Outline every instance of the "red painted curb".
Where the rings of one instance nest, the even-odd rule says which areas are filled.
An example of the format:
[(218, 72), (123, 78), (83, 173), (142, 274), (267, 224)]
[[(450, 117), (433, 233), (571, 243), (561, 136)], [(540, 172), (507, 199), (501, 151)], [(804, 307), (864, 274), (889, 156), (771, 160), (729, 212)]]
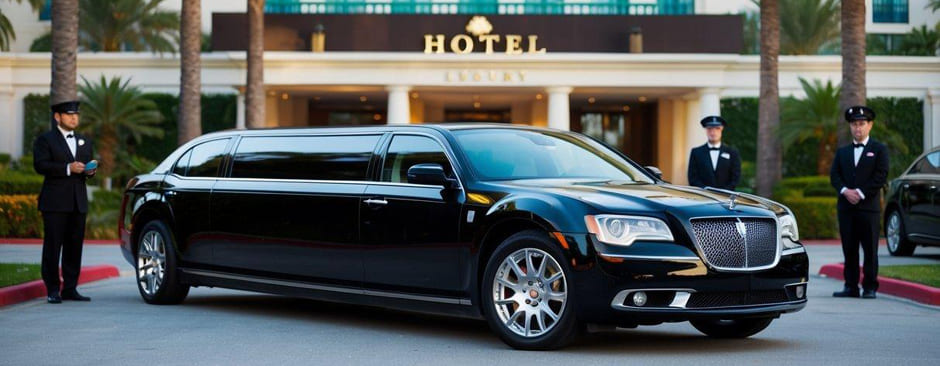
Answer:
[[(43, 245), (43, 239), (39, 238), (0, 238), (0, 245), (6, 244), (33, 245)], [(95, 245), (119, 245), (121, 241), (117, 240), (105, 240), (91, 239), (87, 239), (83, 241), (84, 244)]]
[[(41, 279), (29, 282), (17, 285), (0, 288), (0, 307), (17, 303), (24, 302), (36, 298), (47, 296), (45, 285)], [(82, 284), (95, 281), (119, 276), (119, 269), (115, 266), (109, 265), (84, 266), (82, 268), (78, 283)]]
[[(914, 301), (931, 305), (940, 305), (940, 288), (933, 287), (921, 284), (880, 276), (878, 276), (879, 287), (878, 291), (884, 293), (909, 299)], [(827, 264), (821, 267), (819, 274), (823, 276), (841, 280), (844, 279), (843, 272), (845, 264), (839, 263), (837, 264)], [(860, 275), (860, 281), (864, 276)], [(864, 273), (860, 269), (860, 274)]]

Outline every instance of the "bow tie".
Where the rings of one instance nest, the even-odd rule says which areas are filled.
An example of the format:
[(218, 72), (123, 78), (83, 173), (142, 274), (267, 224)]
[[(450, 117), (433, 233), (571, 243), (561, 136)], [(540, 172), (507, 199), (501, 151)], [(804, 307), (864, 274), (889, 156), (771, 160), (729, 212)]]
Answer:
[(864, 148), (865, 144), (858, 143), (854, 143), (853, 146), (853, 148)]
[(714, 147), (709, 147), (709, 151), (720, 151), (720, 148)]
[(73, 138), (75, 137), (71, 134), (69, 134), (65, 137), (68, 138)]

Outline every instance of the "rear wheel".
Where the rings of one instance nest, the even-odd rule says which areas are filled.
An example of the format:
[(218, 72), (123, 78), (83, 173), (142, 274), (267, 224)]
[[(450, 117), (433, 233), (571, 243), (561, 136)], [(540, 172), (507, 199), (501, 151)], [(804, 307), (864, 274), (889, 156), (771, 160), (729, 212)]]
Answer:
[(895, 210), (889, 214), (885, 227), (886, 240), (889, 253), (893, 256), (911, 256), (914, 250), (914, 245), (907, 240), (904, 225), (899, 211)]
[(774, 318), (748, 318), (746, 319), (725, 320), (721, 319), (693, 320), (690, 322), (695, 328), (709, 337), (720, 338), (745, 338), (758, 333), (768, 327)]
[(574, 313), (574, 300), (569, 288), (571, 271), (561, 252), (543, 231), (525, 231), (507, 238), (494, 252), (487, 264), (482, 285), (482, 293), (484, 313), (490, 326), (504, 342), (517, 349), (539, 350), (560, 348), (572, 341), (578, 334), (579, 326)]
[(183, 301), (187, 295), (190, 287), (179, 282), (178, 268), (171, 234), (164, 223), (154, 220), (145, 225), (138, 240), (136, 258), (136, 278), (139, 291), (143, 299), (149, 304), (177, 304)]

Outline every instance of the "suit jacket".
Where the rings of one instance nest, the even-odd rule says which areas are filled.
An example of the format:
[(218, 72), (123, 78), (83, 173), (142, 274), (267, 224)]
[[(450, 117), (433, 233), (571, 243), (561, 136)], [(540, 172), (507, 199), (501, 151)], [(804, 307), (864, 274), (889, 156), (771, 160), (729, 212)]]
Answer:
[(83, 173), (67, 175), (67, 167), (71, 162), (78, 161), (86, 163), (93, 159), (92, 140), (74, 132), (76, 143), (76, 156), (72, 156), (65, 139), (57, 128), (53, 129), (42, 134), (35, 140), (33, 147), (34, 167), (35, 171), (45, 177), (39, 197), (38, 207), (40, 211), (49, 212), (71, 212), (78, 211), (86, 214), (88, 208), (86, 184), (85, 183), (89, 176)]
[(734, 190), (739, 183), (741, 171), (741, 161), (737, 150), (725, 144), (721, 145), (719, 152), (717, 167), (713, 170), (711, 157), (709, 152), (708, 143), (692, 149), (689, 161), (688, 170), (688, 180), (690, 185), (700, 187), (711, 187), (732, 190)]
[[(843, 146), (837, 150), (831, 167), (830, 178), (831, 185), (835, 188), (838, 198), (837, 209), (842, 210), (854, 210), (880, 212), (880, 202), (881, 190), (886, 185), (889, 166), (888, 149), (882, 144), (870, 137), (868, 142), (865, 146), (859, 159), (858, 166), (854, 162), (854, 149), (852, 145)], [(865, 198), (856, 205), (852, 205), (839, 191), (844, 187), (850, 189), (860, 189)]]

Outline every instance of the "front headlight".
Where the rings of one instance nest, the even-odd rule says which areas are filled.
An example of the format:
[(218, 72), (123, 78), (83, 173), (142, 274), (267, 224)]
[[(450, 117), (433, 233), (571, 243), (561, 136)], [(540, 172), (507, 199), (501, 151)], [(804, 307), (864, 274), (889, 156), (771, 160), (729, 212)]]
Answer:
[(799, 240), (799, 237), (797, 223), (795, 217), (791, 214), (786, 214), (778, 218), (780, 224), (781, 230), (781, 237), (786, 237), (790, 238), (794, 242)]
[(632, 245), (634, 241), (639, 240), (670, 241), (674, 241), (673, 235), (666, 224), (662, 220), (652, 217), (609, 215), (586, 215), (585, 220), (589, 232), (597, 236), (598, 240), (607, 244), (627, 246)]

